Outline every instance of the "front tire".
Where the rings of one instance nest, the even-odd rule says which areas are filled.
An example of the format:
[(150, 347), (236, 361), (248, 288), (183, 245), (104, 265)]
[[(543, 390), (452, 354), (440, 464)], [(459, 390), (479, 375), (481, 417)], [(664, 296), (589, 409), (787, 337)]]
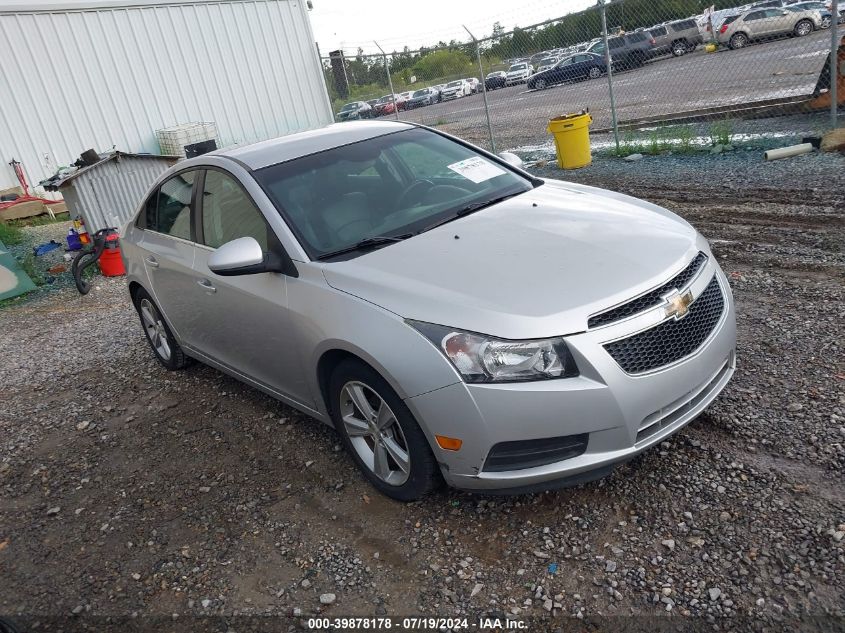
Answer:
[(678, 41), (672, 44), (672, 54), (676, 57), (682, 56), (688, 52), (689, 47), (685, 41)]
[(814, 27), (813, 23), (809, 20), (804, 19), (800, 21), (795, 25), (794, 30), (794, 35), (797, 37), (801, 37), (806, 36), (810, 34), (814, 31)]
[(540, 90), (546, 89), (547, 85), (545, 80), (541, 78), (534, 81), (533, 86), (533, 88)]
[(589, 69), (588, 73), (588, 77), (591, 79), (595, 79), (600, 77), (602, 73), (601, 69), (598, 67), (594, 66)]
[(186, 355), (175, 339), (170, 329), (152, 298), (142, 287), (134, 293), (133, 302), (137, 311), (148, 342), (156, 358), (162, 366), (171, 371), (181, 370), (192, 363), (192, 359)]
[(821, 21), (820, 28), (823, 29), (827, 29), (831, 27), (832, 21), (830, 17), (823, 17)]
[(435, 490), (442, 481), (439, 468), (426, 438), (407, 406), (384, 379), (372, 368), (360, 361), (350, 359), (340, 363), (332, 373), (329, 383), (330, 410), (333, 422), (347, 450), (366, 479), (377, 489), (388, 497), (405, 502), (417, 500)]

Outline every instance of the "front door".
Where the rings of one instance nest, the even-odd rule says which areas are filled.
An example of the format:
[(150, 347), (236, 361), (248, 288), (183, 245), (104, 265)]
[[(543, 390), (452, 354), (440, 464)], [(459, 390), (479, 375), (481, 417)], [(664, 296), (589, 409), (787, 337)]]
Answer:
[(308, 407), (315, 406), (300, 366), (295, 338), (292, 334), (287, 293), (287, 277), (280, 273), (264, 273), (236, 276), (218, 276), (207, 267), (208, 258), (220, 245), (241, 237), (250, 236), (257, 240), (265, 252), (270, 248), (279, 248), (276, 238), (261, 212), (234, 176), (220, 170), (210, 169), (205, 172), (202, 194), (198, 196), (198, 245), (193, 266), (195, 275), (194, 286), (198, 292), (197, 311), (203, 319), (193, 346), (200, 352)]
[(197, 316), (190, 299), (195, 295), (193, 266), (196, 247), (193, 241), (191, 221), (192, 189), (197, 171), (184, 171), (170, 178), (147, 200), (143, 219), (143, 237), (139, 244), (143, 252), (143, 264), (150, 282), (150, 288), (158, 306), (171, 328), (181, 342), (190, 345)]

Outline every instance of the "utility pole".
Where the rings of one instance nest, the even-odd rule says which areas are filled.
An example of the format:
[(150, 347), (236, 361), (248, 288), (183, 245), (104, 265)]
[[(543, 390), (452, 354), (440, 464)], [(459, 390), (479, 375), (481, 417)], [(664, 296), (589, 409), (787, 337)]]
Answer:
[(606, 14), (606, 0), (598, 0), (598, 5), (601, 11), (602, 30), (605, 58), (607, 70), (610, 103), (616, 150), (618, 155), (620, 149), (618, 123), (616, 113), (612, 74), (612, 61), (608, 41), (608, 34)]
[(831, 11), (831, 25), (830, 76), (831, 88), (830, 86), (831, 104), (831, 129), (837, 128), (838, 88), (839, 73), (838, 60), (838, 50), (839, 46), (838, 29), (838, 0), (832, 0)]
[(486, 88), (486, 83), (481, 58), (479, 42), (478, 41), (465, 25), (462, 26), (468, 33), (475, 45), (477, 55), (477, 59), (479, 67), (480, 76), (479, 80), (482, 86), (482, 90), (484, 103), (488, 133), (492, 152), (495, 153), (496, 149), (491, 123), (487, 93)]
[(387, 57), (384, 51), (378, 42), (374, 41), (374, 43), (381, 53), (383, 57), (385, 68), (387, 75), (389, 88), (392, 101), (394, 105), (394, 115), (396, 120), (399, 121), (398, 110), (398, 103), (396, 100), (396, 96), (393, 87), (391, 75)]

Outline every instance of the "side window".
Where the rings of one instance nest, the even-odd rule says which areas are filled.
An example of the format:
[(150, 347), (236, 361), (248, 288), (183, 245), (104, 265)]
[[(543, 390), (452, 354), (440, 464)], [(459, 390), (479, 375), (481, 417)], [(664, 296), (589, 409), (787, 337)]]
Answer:
[(196, 172), (190, 171), (181, 173), (164, 182), (157, 192), (151, 195), (147, 202), (145, 210), (145, 225), (147, 229), (191, 241), (191, 206), (192, 190)]
[(609, 49), (614, 49), (623, 47), (625, 43), (623, 38), (613, 38), (608, 41)]
[(764, 17), (764, 11), (755, 11), (745, 16), (744, 21), (746, 22), (758, 20)]
[(249, 197), (232, 177), (215, 170), (207, 170), (205, 178), (202, 199), (202, 223), (204, 244), (216, 249), (223, 244), (238, 238), (249, 236), (255, 238), (266, 253), (267, 249), (269, 229), (262, 214)]

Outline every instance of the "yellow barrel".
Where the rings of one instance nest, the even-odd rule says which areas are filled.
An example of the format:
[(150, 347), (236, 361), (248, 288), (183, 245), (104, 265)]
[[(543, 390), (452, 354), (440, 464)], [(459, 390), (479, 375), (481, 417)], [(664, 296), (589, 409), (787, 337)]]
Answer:
[(714, 43), (710, 42), (712, 43), (707, 43), (705, 46), (705, 51), (708, 53), (716, 52), (718, 49), (718, 45)]
[(592, 122), (591, 116), (587, 113), (571, 114), (550, 119), (546, 130), (554, 136), (559, 168), (564, 169), (576, 169), (591, 165), (591, 152), (588, 127)]

